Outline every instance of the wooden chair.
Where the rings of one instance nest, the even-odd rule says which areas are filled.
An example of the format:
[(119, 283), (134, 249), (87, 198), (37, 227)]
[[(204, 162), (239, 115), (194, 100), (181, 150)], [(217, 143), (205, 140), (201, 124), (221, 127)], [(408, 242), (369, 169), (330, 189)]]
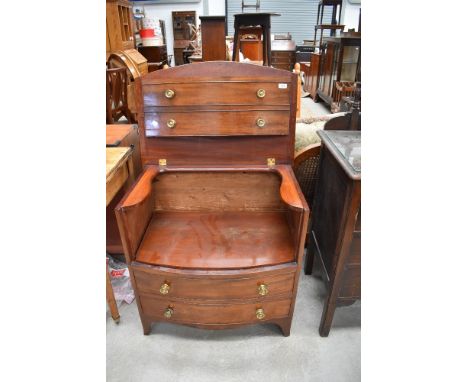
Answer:
[[(312, 144), (306, 147), (295, 154), (293, 169), (294, 173), (310, 209), (312, 208), (317, 180), (318, 180), (318, 169), (321, 145), (319, 142), (315, 144)], [(312, 268), (312, 260), (310, 256), (311, 250), (310, 252), (309, 227), (308, 229), (308, 236), (306, 239), (306, 244), (307, 252), (305, 260), (305, 273), (310, 275)], [(309, 222), (309, 226), (310, 228), (310, 220)]]
[(129, 122), (133, 121), (133, 119), (127, 103), (127, 79), (126, 68), (106, 69), (106, 123), (109, 124), (117, 123), (119, 119), (124, 115)]

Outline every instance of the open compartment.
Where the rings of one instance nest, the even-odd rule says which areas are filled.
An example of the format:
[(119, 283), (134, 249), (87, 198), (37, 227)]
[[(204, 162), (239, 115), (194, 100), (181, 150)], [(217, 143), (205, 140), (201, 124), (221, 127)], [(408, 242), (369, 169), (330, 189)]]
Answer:
[(288, 167), (229, 169), (167, 169), (162, 172), (155, 166), (147, 169), (134, 188), (117, 208), (121, 211), (122, 223), (132, 226), (128, 219), (142, 224), (140, 230), (133, 238), (133, 257), (127, 260), (155, 266), (174, 268), (214, 270), (221, 269), (241, 269), (290, 263), (296, 261), (299, 236), (299, 226), (304, 210), (304, 202)]

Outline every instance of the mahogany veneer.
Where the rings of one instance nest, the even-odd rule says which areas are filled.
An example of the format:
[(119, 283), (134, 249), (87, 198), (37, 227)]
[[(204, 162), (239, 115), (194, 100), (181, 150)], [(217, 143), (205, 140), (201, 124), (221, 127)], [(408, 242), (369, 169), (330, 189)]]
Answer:
[[(285, 335), (289, 335), (298, 283), (309, 211), (291, 168), (295, 124), (297, 75), (281, 70), (231, 62), (205, 62), (194, 66), (188, 65), (150, 73), (137, 81), (141, 151), (145, 169), (140, 177), (116, 208), (118, 224), (135, 292), (144, 334), (149, 334), (152, 322), (162, 321), (213, 329), (220, 329), (265, 322), (277, 324)], [(279, 120), (270, 115), (280, 115)]]

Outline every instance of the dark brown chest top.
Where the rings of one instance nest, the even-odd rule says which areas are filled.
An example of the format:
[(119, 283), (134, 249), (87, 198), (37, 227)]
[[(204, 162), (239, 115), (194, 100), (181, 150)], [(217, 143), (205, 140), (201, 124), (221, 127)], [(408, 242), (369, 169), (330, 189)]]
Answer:
[(318, 134), (322, 140), (322, 144), (326, 145), (332, 154), (340, 164), (351, 179), (360, 180), (361, 178), (361, 131), (341, 131), (337, 130), (335, 131), (319, 131)]

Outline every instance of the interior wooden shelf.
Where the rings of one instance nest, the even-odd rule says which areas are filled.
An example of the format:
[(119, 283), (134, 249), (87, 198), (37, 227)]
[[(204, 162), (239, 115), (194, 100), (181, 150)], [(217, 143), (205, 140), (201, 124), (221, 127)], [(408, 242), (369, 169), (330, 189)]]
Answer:
[(163, 211), (165, 212), (154, 212), (137, 254), (136, 260), (147, 264), (179, 268), (204, 269), (233, 269), (257, 267), (293, 262), (295, 257), (293, 243), (285, 211), (271, 211), (253, 212), (249, 211), (235, 212)]

